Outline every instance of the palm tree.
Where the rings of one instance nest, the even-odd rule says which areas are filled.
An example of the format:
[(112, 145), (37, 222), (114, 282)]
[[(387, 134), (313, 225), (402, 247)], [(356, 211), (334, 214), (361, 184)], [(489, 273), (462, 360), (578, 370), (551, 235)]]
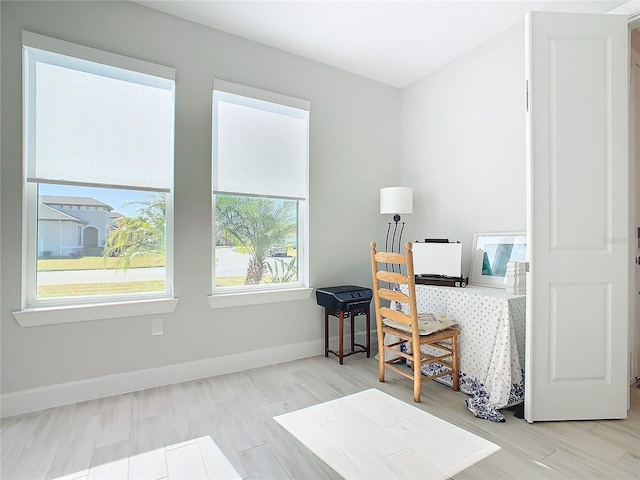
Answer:
[(166, 206), (165, 195), (160, 193), (149, 194), (149, 199), (138, 201), (126, 202), (125, 205), (140, 205), (134, 217), (122, 217), (116, 220), (108, 235), (103, 252), (103, 257), (106, 263), (107, 257), (114, 256), (119, 257), (118, 268), (129, 269), (132, 258), (141, 255), (165, 255), (166, 247), (165, 236), (166, 228)]
[(223, 195), (216, 195), (216, 225), (219, 237), (223, 239), (244, 247), (250, 255), (245, 281), (245, 285), (257, 284), (261, 282), (266, 266), (266, 261), (269, 257), (269, 250), (272, 246), (284, 243), (297, 229), (295, 218), (296, 210), (294, 202), (250, 197)]

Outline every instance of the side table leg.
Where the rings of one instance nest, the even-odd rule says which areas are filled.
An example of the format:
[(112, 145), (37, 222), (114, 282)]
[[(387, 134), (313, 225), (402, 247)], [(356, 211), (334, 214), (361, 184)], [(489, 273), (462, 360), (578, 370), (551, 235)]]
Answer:
[(344, 311), (340, 310), (339, 315), (339, 362), (341, 366), (343, 364), (344, 350)]
[(365, 311), (366, 319), (366, 337), (365, 342), (367, 358), (370, 358), (370, 309), (368, 306)]
[(328, 320), (329, 314), (327, 309), (325, 308), (324, 326), (325, 330), (325, 351), (324, 353), (325, 357), (328, 357), (329, 343), (329, 324)]
[(354, 321), (355, 313), (351, 311), (350, 320), (350, 324), (351, 344), (351, 352), (354, 352), (355, 348), (355, 334)]

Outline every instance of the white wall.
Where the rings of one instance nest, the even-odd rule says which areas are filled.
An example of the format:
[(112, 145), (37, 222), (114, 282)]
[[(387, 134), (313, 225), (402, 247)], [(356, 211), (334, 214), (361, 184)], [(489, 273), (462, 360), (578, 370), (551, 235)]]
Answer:
[[(292, 345), (313, 345), (304, 355), (322, 354), (322, 309), (316, 305), (314, 295), (307, 301), (213, 310), (207, 304), (211, 280), (210, 182), (211, 104), (212, 79), (216, 77), (312, 101), (310, 143), (310, 278), (313, 287), (346, 284), (371, 285), (368, 247), (370, 240), (384, 241), (385, 225), (378, 212), (379, 187), (399, 182), (400, 122), (400, 91), (315, 62), (127, 2), (1, 2), (2, 139), (1, 190), (2, 239), (1, 354), (3, 396), (30, 389), (183, 363), (180, 375), (189, 376), (190, 362), (224, 357), (239, 352), (282, 348)], [(176, 68), (175, 269), (175, 292), (180, 301), (175, 313), (164, 316), (164, 335), (151, 337), (151, 316), (21, 328), (10, 313), (21, 308), (21, 42), (22, 29)], [(136, 389), (135, 379), (128, 388)]]
[(525, 166), (524, 22), (512, 28), (402, 91), (401, 160), (402, 185), (414, 187), (414, 214), (407, 217), (406, 239), (445, 238), (463, 243), (463, 272), (469, 272), (471, 244), (475, 232), (526, 231)]

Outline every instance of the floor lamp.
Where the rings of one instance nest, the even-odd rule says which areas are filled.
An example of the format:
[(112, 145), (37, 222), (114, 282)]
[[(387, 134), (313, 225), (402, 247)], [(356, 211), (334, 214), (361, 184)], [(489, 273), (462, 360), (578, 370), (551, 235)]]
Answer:
[(405, 223), (403, 221), (398, 234), (399, 223), (401, 219), (401, 214), (411, 214), (413, 205), (413, 191), (411, 187), (385, 187), (380, 189), (380, 214), (394, 214), (393, 219), (395, 223), (391, 240), (391, 249), (389, 249), (389, 239), (391, 232), (392, 222), (388, 222), (388, 227), (385, 246), (385, 251), (396, 252), (396, 235), (398, 235), (397, 248), (397, 253), (401, 253), (401, 241)]

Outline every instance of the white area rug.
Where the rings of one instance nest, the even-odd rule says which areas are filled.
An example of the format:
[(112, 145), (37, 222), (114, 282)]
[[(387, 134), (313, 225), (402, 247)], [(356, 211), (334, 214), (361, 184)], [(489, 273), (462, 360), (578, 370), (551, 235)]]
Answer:
[(273, 418), (314, 453), (347, 480), (372, 479), (447, 479), (498, 450), (499, 446), (376, 389), (370, 389), (358, 393), (286, 414)]

